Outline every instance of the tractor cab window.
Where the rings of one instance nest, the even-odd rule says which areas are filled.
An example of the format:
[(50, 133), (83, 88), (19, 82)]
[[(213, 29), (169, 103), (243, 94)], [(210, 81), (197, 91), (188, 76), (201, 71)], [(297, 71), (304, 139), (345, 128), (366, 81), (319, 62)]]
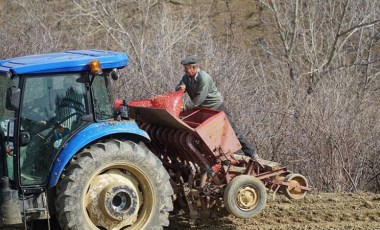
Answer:
[(101, 120), (112, 119), (113, 117), (113, 106), (111, 94), (111, 86), (109, 78), (104, 76), (95, 76), (94, 79), (92, 86), (93, 90), (93, 94), (94, 106), (96, 118), (97, 120)]
[(88, 114), (86, 102), (86, 88), (84, 84), (76, 81), (80, 76), (78, 72), (77, 73), (63, 74), (37, 76), (29, 76), (25, 77), (22, 99), (22, 104), (20, 108), (20, 132), (24, 132), (30, 134), (30, 141), (20, 148), (20, 154), (21, 184), (26, 185), (42, 184), (46, 182), (49, 170), (56, 156), (58, 150), (70, 135), (85, 124), (81, 118), (86, 114)]
[(0, 177), (7, 175), (10, 179), (14, 180), (13, 169), (13, 156), (14, 150), (13, 152), (14, 147), (13, 142), (15, 119), (15, 111), (13, 111), (6, 109), (6, 97), (7, 89), (12, 86), (18, 87), (19, 80), (18, 78), (12, 79), (7, 78), (2, 76), (0, 76), (0, 120), (0, 162), (6, 162), (6, 167), (4, 164), (0, 164)]

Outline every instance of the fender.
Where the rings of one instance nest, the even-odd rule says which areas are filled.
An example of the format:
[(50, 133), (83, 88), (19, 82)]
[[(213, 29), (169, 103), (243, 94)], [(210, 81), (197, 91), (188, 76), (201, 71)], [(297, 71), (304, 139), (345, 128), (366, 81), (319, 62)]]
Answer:
[(49, 176), (48, 185), (48, 189), (56, 185), (64, 168), (74, 155), (81, 149), (85, 146), (94, 141), (103, 137), (114, 134), (135, 134), (139, 136), (148, 141), (150, 141), (148, 134), (144, 131), (140, 129), (134, 121), (106, 121), (108, 122), (95, 123), (91, 124), (80, 131), (68, 140), (68, 142), (64, 144), (57, 156), (52, 168), (51, 172)]

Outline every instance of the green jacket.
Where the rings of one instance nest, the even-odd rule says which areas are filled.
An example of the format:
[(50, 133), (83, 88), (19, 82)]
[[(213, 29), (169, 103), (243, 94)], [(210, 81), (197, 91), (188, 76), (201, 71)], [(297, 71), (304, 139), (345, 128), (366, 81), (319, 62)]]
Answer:
[(176, 88), (177, 91), (180, 85), (186, 85), (186, 91), (191, 99), (191, 101), (187, 101), (184, 106), (185, 110), (191, 109), (195, 107), (201, 107), (213, 109), (217, 109), (223, 102), (223, 98), (221, 94), (217, 89), (213, 80), (209, 74), (205, 71), (199, 70), (195, 78), (193, 79), (186, 75), (183, 76)]

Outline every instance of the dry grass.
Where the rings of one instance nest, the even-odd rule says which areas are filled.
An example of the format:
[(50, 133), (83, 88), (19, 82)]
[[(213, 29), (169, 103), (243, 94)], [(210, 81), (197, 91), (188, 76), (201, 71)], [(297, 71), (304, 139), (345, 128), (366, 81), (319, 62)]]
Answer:
[(312, 186), (321, 191), (346, 191), (361, 190), (380, 191), (380, 164), (378, 155), (380, 151), (379, 95), (380, 83), (378, 77), (379, 68), (377, 51), (379, 34), (378, 17), (380, 10), (377, 1), (332, 0), (320, 2), (300, 1), (258, 1), (210, 0), (206, 1), (176, 0), (156, 1), (112, 0), (108, 1), (92, 0), (73, 1), (57, 0), (46, 1), (6, 0), (1, 2), (0, 55), (2, 59), (19, 55), (73, 49), (107, 49), (127, 51), (130, 57), (130, 66), (123, 71), (124, 77), (120, 79), (116, 96), (128, 99), (146, 97), (173, 90), (183, 71), (178, 61), (188, 54), (198, 54), (202, 59), (202, 66), (215, 80), (239, 126), (257, 146), (258, 151), (263, 157), (281, 162), (292, 170), (306, 175)]

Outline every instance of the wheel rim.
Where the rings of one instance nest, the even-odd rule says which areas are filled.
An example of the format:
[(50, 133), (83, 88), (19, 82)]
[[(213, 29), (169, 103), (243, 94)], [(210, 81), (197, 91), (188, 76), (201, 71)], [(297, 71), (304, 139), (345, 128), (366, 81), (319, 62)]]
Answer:
[(248, 211), (254, 209), (259, 199), (258, 195), (254, 188), (253, 188), (250, 186), (242, 186), (238, 189), (236, 198), (237, 204), (237, 206), (241, 209), (245, 211)]
[(153, 195), (153, 188), (146, 174), (137, 168), (131, 165), (119, 164), (111, 164), (97, 171), (87, 184), (84, 196), (83, 207), (86, 213), (87, 221), (94, 227), (102, 229), (123, 229), (127, 227), (134, 229), (141, 229), (144, 223), (149, 219), (155, 199)]
[(288, 174), (290, 175), (286, 176), (285, 181), (289, 183), (290, 184), (286, 187), (285, 192), (288, 197), (292, 199), (300, 199), (304, 197), (307, 193), (307, 191), (306, 190), (302, 190), (301, 186), (306, 187), (308, 187), (308, 183), (305, 177), (299, 174)]

